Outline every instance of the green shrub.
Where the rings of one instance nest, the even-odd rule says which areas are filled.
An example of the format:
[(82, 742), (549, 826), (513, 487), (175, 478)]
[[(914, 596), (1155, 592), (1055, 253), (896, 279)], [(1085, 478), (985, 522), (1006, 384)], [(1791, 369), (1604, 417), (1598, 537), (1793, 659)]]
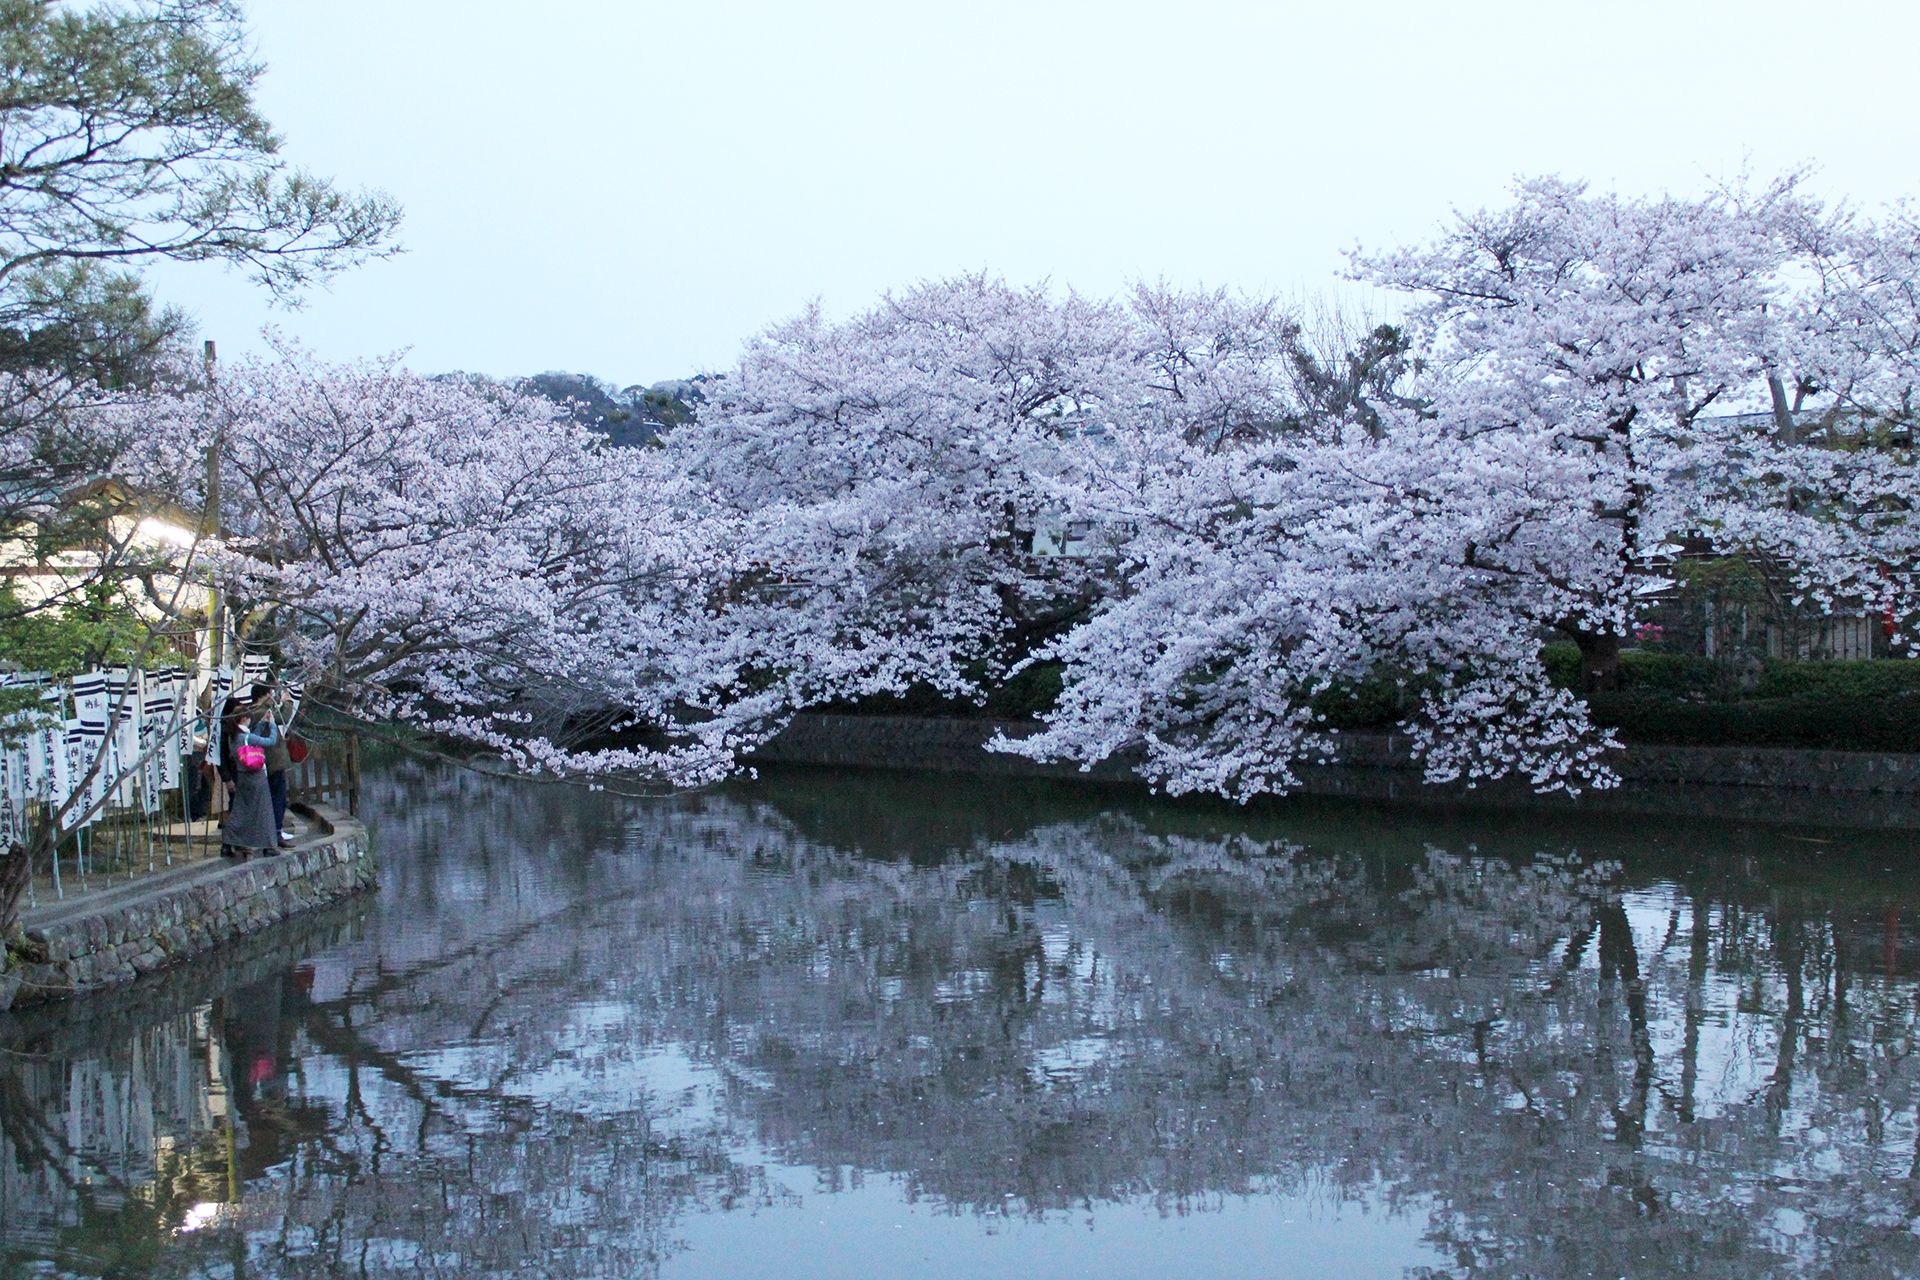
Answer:
[(1550, 679), (1556, 685), (1563, 688), (1577, 688), (1580, 683), (1581, 666), (1579, 649), (1576, 644), (1565, 642), (1545, 644), (1540, 651), (1540, 657)]
[[(1680, 745), (1736, 745), (1920, 753), (1920, 661), (1894, 660), (1723, 663), (1697, 656), (1630, 649), (1621, 654), (1620, 687), (1589, 699), (1594, 719), (1631, 742)], [(1061, 664), (1034, 664), (989, 690), (985, 705), (944, 698), (926, 686), (826, 708), (858, 714), (944, 716), (1032, 719), (1053, 708), (1063, 686)], [(1332, 687), (1315, 696), (1311, 705), (1327, 727), (1348, 730), (1385, 730), (1403, 720), (1419, 704), (1420, 682), (1382, 676)], [(1544, 645), (1541, 658), (1555, 684), (1574, 689), (1579, 684), (1580, 654), (1573, 644)]]
[[(1595, 722), (1617, 729), (1627, 741), (1678, 745), (1745, 745), (1818, 749), (1920, 752), (1920, 661), (1891, 659), (1790, 661), (1776, 659), (1723, 662), (1698, 656), (1631, 649), (1621, 654), (1619, 688), (1589, 699)], [(1565, 688), (1579, 687), (1580, 653), (1571, 642), (1544, 645), (1541, 658), (1554, 682)]]
[[(1698, 656), (1649, 650), (1626, 650), (1620, 654), (1619, 689), (1684, 700), (1718, 700), (1735, 694), (1745, 673), (1741, 667)], [(1577, 689), (1580, 684), (1581, 665), (1578, 647), (1569, 642), (1544, 645), (1540, 655), (1552, 681), (1563, 688)]]
[(1625, 741), (1680, 745), (1730, 745), (1900, 752), (1920, 752), (1920, 693), (1906, 693), (1894, 698), (1826, 697), (1754, 698), (1713, 702), (1687, 702), (1628, 691), (1597, 694), (1589, 702), (1595, 722), (1617, 729)]
[(1920, 695), (1920, 659), (1872, 659), (1864, 660), (1796, 661), (1767, 660), (1756, 693), (1760, 697), (1882, 698)]
[(1376, 676), (1358, 682), (1338, 683), (1316, 695), (1311, 701), (1311, 708), (1326, 726), (1337, 729), (1382, 729), (1390, 727), (1409, 715), (1419, 703), (1420, 689), (1392, 677)]
[(984, 704), (944, 696), (928, 684), (916, 683), (900, 694), (876, 694), (861, 699), (828, 703), (819, 710), (843, 714), (961, 718), (1034, 719), (1053, 708), (1062, 689), (1063, 664), (1039, 662), (988, 688)]
[(1035, 663), (1015, 674), (990, 691), (985, 711), (996, 719), (1025, 719), (1036, 718), (1054, 707), (1063, 688), (1063, 663)]
[[(1591, 697), (1590, 706), (1596, 722), (1617, 729), (1628, 741), (1681, 745), (1744, 745), (1821, 749), (1920, 752), (1920, 660), (1721, 661), (1688, 655), (1628, 649), (1621, 654), (1619, 688)], [(1573, 644), (1552, 644), (1543, 648), (1542, 657), (1554, 682), (1570, 689), (1579, 686), (1579, 652)]]
[(1663, 697), (1684, 700), (1705, 700), (1723, 696), (1738, 686), (1737, 669), (1704, 657), (1652, 651), (1629, 651), (1622, 654), (1621, 669), (1624, 687)]

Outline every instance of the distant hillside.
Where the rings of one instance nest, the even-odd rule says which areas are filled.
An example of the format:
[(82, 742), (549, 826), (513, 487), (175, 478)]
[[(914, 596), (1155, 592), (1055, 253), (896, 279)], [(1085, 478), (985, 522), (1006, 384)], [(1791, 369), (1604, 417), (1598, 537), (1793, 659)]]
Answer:
[(560, 404), (570, 405), (572, 419), (607, 436), (614, 445), (645, 446), (664, 432), (692, 418), (704, 396), (702, 388), (710, 379), (708, 375), (619, 388), (591, 375), (550, 370), (521, 380), (518, 386)]

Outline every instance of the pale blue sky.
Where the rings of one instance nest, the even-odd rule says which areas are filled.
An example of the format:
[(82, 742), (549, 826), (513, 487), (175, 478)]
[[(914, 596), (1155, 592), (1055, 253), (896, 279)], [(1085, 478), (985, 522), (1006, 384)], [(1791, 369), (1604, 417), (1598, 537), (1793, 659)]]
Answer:
[(349, 184), (383, 187), (407, 206), (406, 257), (360, 268), (289, 316), (219, 268), (171, 267), (153, 274), (165, 298), (188, 308), (227, 354), (258, 348), (257, 329), (272, 322), (331, 359), (410, 349), (413, 368), (511, 374), (565, 367), (629, 384), (728, 366), (746, 336), (819, 297), (835, 315), (861, 309), (887, 288), (969, 269), (1107, 294), (1140, 277), (1304, 295), (1336, 290), (1342, 248), (1419, 239), (1456, 207), (1499, 203), (1513, 174), (1557, 173), (1629, 192), (1695, 191), (1747, 164), (1762, 175), (1811, 160), (1818, 192), (1870, 205), (1920, 191), (1920, 125), (1909, 78), (1920, 18), (1895, 0), (1770, 3), (1278, 3), (820, 3), (419, 0), (248, 0), (266, 76), (260, 98), (293, 160)]

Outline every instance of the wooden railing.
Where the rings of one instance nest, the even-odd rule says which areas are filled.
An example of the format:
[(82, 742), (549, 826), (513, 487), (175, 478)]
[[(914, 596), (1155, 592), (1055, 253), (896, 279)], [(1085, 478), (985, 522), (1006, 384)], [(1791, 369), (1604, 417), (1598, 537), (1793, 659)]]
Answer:
[(352, 814), (357, 814), (360, 790), (359, 747), (358, 736), (350, 733), (328, 733), (324, 737), (308, 738), (309, 753), (306, 761), (290, 765), (288, 777), (289, 799), (325, 802), (345, 809)]

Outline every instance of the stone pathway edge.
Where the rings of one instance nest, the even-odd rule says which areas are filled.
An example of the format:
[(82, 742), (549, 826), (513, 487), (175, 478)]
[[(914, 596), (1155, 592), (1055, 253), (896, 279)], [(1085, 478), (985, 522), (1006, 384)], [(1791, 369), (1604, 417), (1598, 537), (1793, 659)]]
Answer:
[(0, 956), (0, 1010), (73, 996), (132, 981), (143, 974), (187, 960), (214, 947), (373, 886), (376, 872), (365, 825), (344, 811), (326, 804), (301, 805), (318, 829), (277, 857), (255, 857), (241, 864), (216, 859), (173, 872), (134, 893), (116, 892), (96, 903), (73, 902), (50, 904), (21, 913), (22, 932)]

